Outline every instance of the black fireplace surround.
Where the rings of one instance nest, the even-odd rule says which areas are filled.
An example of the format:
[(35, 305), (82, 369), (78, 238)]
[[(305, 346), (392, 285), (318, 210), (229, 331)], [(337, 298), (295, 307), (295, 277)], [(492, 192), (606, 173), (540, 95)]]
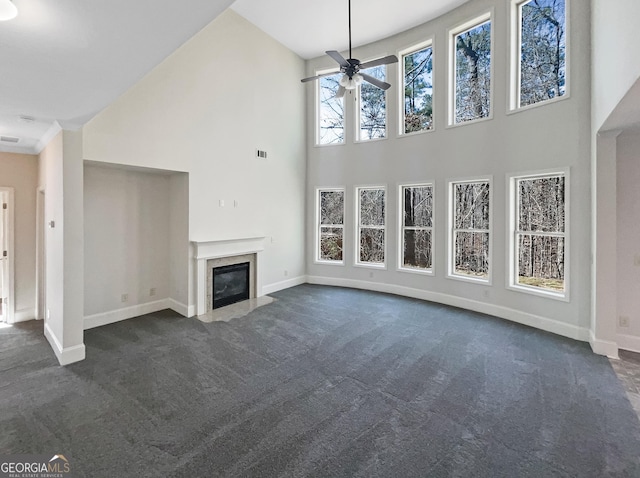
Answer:
[(216, 267), (213, 270), (212, 310), (222, 307), (241, 301), (250, 299), (250, 262), (245, 263), (235, 264), (226, 266)]

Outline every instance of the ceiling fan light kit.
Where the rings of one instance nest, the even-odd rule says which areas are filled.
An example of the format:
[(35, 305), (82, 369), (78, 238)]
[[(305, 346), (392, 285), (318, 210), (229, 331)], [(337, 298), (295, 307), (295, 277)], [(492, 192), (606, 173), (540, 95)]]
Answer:
[[(325, 52), (340, 65), (340, 71), (343, 75), (339, 82), (339, 88), (335, 97), (340, 98), (344, 96), (345, 90), (354, 90), (365, 81), (383, 90), (387, 90), (391, 85), (388, 83), (366, 74), (360, 72), (360, 70), (388, 64), (397, 63), (398, 59), (395, 55), (391, 55), (364, 63), (357, 59), (353, 59), (352, 50), (351, 25), (351, 0), (348, 1), (349, 17), (349, 59), (345, 59), (338, 51), (331, 50)], [(323, 77), (335, 75), (335, 71), (310, 77), (300, 80), (303, 82), (309, 82)]]
[(11, 0), (0, 0), (0, 21), (5, 21), (10, 20), (16, 17), (18, 13), (17, 7), (13, 4)]

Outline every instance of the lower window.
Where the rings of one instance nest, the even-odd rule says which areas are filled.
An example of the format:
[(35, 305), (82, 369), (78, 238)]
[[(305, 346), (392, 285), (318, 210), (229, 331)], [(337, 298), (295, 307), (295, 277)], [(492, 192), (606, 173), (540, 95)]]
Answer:
[(427, 184), (401, 186), (400, 191), (401, 215), (402, 219), (400, 243), (402, 244), (400, 269), (432, 273), (433, 263), (433, 185)]
[(357, 247), (357, 257), (356, 264), (364, 265), (385, 266), (385, 250), (386, 230), (385, 223), (386, 209), (385, 188), (381, 187), (362, 187), (357, 189), (357, 202), (358, 224), (357, 238), (358, 242)]
[(343, 263), (344, 212), (344, 190), (338, 189), (327, 189), (325, 190), (318, 190), (318, 240), (317, 261), (322, 262)]
[(564, 297), (566, 293), (566, 226), (567, 216), (565, 200), (566, 196), (566, 172), (514, 177), (511, 179), (512, 229), (511, 261), (512, 265), (511, 285), (521, 289), (541, 292)]

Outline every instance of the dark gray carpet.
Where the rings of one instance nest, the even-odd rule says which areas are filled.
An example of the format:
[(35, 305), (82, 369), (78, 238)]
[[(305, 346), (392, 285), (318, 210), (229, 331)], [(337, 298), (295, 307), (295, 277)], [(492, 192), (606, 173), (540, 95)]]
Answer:
[(543, 476), (605, 477), (610, 476), (640, 476), (640, 424), (606, 358), (592, 354), (587, 345), (479, 314), (420, 301), (369, 292), (305, 285), (274, 294), (277, 301), (233, 322), (205, 324), (167, 311), (86, 331), (87, 361), (61, 368), (41, 335), (29, 329), (41, 324), (0, 331), (0, 454), (15, 453), (65, 454), (77, 476), (106, 477), (315, 476), (410, 477), (471, 476), (494, 477)]

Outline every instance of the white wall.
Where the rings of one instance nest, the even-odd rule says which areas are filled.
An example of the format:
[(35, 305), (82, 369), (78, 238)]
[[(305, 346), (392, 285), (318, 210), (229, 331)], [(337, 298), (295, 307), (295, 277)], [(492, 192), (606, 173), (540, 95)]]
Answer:
[(618, 317), (624, 316), (629, 319), (629, 327), (622, 327), (618, 324), (617, 331), (619, 335), (618, 342), (620, 347), (640, 352), (640, 187), (640, 130), (626, 133), (618, 137), (617, 160), (617, 307)]
[(35, 256), (36, 244), (36, 192), (38, 177), (38, 156), (0, 152), (0, 187), (14, 187), (14, 236), (15, 258), (14, 270), (15, 290), (15, 321), (31, 320), (35, 318), (36, 264)]
[(592, 44), (593, 50), (591, 67), (593, 79), (593, 131), (598, 132), (607, 119), (640, 76), (640, 51), (637, 47), (637, 24), (640, 17), (640, 2), (636, 0), (591, 0), (592, 8)]
[[(396, 52), (434, 37), (435, 131), (408, 137), (398, 137), (399, 106), (398, 65), (389, 66), (388, 74), (393, 86), (388, 92), (389, 139), (368, 144), (353, 144), (354, 129), (347, 129), (347, 144), (343, 146), (314, 147), (314, 130), (315, 98), (313, 85), (307, 87), (308, 126), (307, 132), (309, 163), (307, 198), (307, 244), (314, 244), (315, 189), (319, 187), (347, 186), (345, 255), (347, 264), (343, 267), (315, 264), (312, 247), (307, 253), (309, 275), (320, 282), (363, 286), (422, 297), (472, 308), (584, 340), (588, 337), (590, 301), (590, 251), (588, 238), (590, 233), (590, 122), (589, 25), (590, 11), (588, 2), (572, 1), (570, 16), (570, 98), (510, 115), (506, 114), (508, 106), (508, 24), (509, 2), (505, 0), (472, 0), (463, 6), (435, 20), (391, 38), (354, 50), (354, 57), (364, 60)], [(571, 189), (570, 302), (563, 302), (507, 290), (506, 192), (506, 175), (510, 173), (569, 167)], [(495, 14), (493, 26), (494, 39), (493, 120), (451, 128), (446, 127), (447, 44), (446, 31), (492, 8)], [(452, 178), (493, 175), (493, 282), (491, 286), (466, 283), (445, 278), (446, 271), (447, 181)], [(396, 271), (397, 253), (398, 183), (435, 180), (435, 277), (428, 277)], [(388, 188), (387, 217), (388, 231), (387, 270), (372, 270), (354, 267), (354, 185), (386, 184)], [(327, 56), (308, 62), (307, 74), (336, 65)]]
[[(171, 213), (173, 201), (170, 175), (91, 165), (86, 165), (84, 177), (84, 265), (84, 313), (85, 317), (152, 302), (162, 301), (170, 298), (171, 266), (172, 257), (170, 245), (172, 234)], [(128, 295), (128, 300), (122, 301), (122, 294)], [(188, 248), (183, 244), (185, 259)], [(186, 273), (182, 287), (186, 287)], [(155, 288), (155, 294), (151, 295), (151, 288)]]
[(39, 155), (39, 187), (45, 191), (45, 222), (50, 225), (45, 230), (46, 265), (46, 300), (45, 335), (49, 341), (59, 361), (63, 365), (84, 359), (85, 349), (83, 342), (83, 320), (82, 307), (84, 290), (83, 275), (83, 240), (82, 227), (83, 221), (82, 136), (81, 132), (62, 131), (56, 135)]
[[(189, 172), (189, 239), (200, 241), (258, 236), (272, 237), (265, 254), (263, 284), (273, 285), (290, 278), (303, 277), (305, 273), (304, 241), (305, 205), (304, 88), (300, 81), (304, 73), (304, 62), (293, 53), (232, 11), (226, 11), (84, 127), (84, 158), (89, 160)], [(269, 156), (267, 160), (253, 158), (255, 147), (266, 150)], [(220, 199), (225, 202), (224, 208), (219, 206)], [(233, 207), (233, 200), (238, 200), (238, 207)], [(190, 306), (194, 301), (191, 289)]]

